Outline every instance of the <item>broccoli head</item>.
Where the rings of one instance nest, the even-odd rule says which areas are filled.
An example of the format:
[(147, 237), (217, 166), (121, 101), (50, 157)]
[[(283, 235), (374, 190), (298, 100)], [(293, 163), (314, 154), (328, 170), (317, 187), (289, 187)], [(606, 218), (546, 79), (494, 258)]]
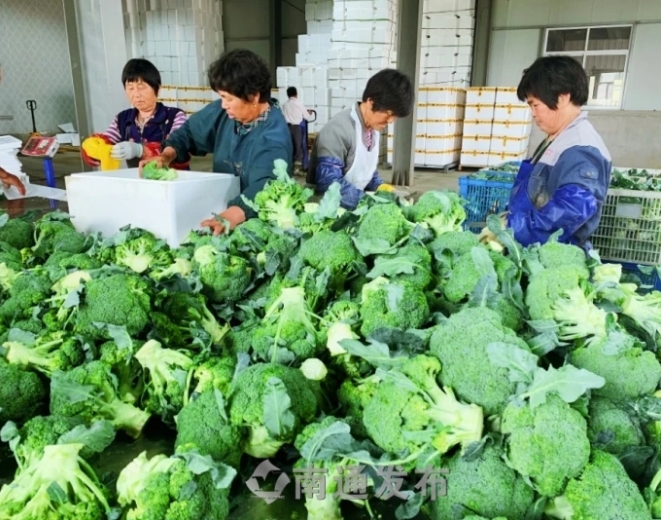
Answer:
[(607, 399), (599, 397), (593, 397), (589, 402), (588, 433), (590, 442), (604, 451), (620, 456), (629, 448), (643, 445), (645, 441), (645, 436), (638, 421), (624, 406), (614, 403)]
[(198, 265), (200, 278), (204, 287), (204, 291), (211, 301), (217, 303), (228, 303), (240, 301), (252, 282), (252, 270), (248, 261), (240, 257), (221, 252), (211, 245), (206, 245), (197, 248), (194, 254), (194, 261)]
[(504, 409), (500, 431), (509, 436), (507, 458), (510, 467), (530, 479), (539, 493), (544, 496), (555, 497), (561, 493), (568, 479), (577, 477), (589, 461), (590, 453), (590, 444), (587, 433), (587, 424), (583, 416), (557, 395), (553, 394), (547, 397), (546, 402), (532, 409), (527, 403), (522, 405), (510, 404)]
[(413, 228), (415, 226), (407, 220), (402, 211), (396, 204), (387, 203), (378, 203), (371, 206), (361, 218), (358, 230), (356, 237), (358, 241), (373, 242), (381, 242), (387, 245), (394, 246), (398, 241), (407, 236)]
[(444, 191), (429, 191), (422, 194), (418, 200), (410, 209), (410, 213), (414, 222), (425, 223), (433, 230), (436, 236), (440, 236), (445, 233), (453, 231), (461, 231), (462, 225), (466, 218), (466, 213), (464, 208), (462, 199), (455, 192), (442, 190)]
[[(32, 224), (26, 220), (19, 218), (15, 218), (13, 219), (7, 219), (0, 227), (0, 242), (4, 242), (15, 248), (20, 250), (34, 246), (34, 230)], [(6, 214), (3, 214), (0, 220), (6, 219)]]
[(284, 443), (292, 442), (303, 427), (315, 417), (317, 408), (317, 399), (308, 381), (300, 370), (277, 364), (266, 364), (262, 363), (249, 367), (238, 374), (230, 395), (230, 421), (235, 425), (247, 428), (249, 433), (245, 450), (247, 454), (259, 458), (273, 457)]
[(539, 259), (544, 268), (549, 269), (566, 266), (573, 266), (584, 273), (587, 278), (588, 275), (588, 269), (584, 250), (579, 247), (573, 245), (565, 244), (553, 241), (549, 241), (538, 248)]
[(43, 408), (46, 401), (46, 389), (39, 376), (35, 373), (23, 370), (17, 366), (7, 364), (0, 359), (0, 424), (10, 421), (21, 423), (33, 417), (39, 410)]
[(560, 299), (569, 291), (581, 286), (582, 282), (587, 281), (589, 274), (586, 270), (570, 265), (541, 270), (531, 277), (526, 291), (525, 302), (532, 320), (553, 320), (555, 315), (553, 308), (556, 301)]

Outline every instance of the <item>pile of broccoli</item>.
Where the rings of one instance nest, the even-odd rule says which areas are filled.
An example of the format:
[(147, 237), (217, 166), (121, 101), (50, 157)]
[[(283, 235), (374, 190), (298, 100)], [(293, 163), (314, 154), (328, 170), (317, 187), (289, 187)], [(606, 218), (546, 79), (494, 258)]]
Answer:
[[(195, 231), (175, 250), (148, 231), (127, 227), (111, 238), (78, 233), (65, 213), (50, 213), (33, 222), (0, 216), (0, 520), (191, 520), (240, 518), (254, 469), (266, 459), (290, 474), (304, 472), (301, 483), (311, 484), (311, 472), (324, 472), (326, 482), (302, 496), (309, 520), (355, 519), (358, 509), (377, 519), (390, 508), (397, 519), (516, 520), (661, 519), (661, 293), (641, 288), (622, 276), (621, 269), (554, 240), (524, 249), (506, 229), (498, 233), (502, 247), (481, 243), (476, 235), (461, 230), (467, 213), (463, 201), (453, 192), (429, 191), (413, 203), (382, 192), (366, 195), (353, 212), (341, 209), (339, 185), (332, 186), (321, 201), (310, 202), (311, 193), (287, 175), (286, 164), (276, 163), (274, 177), (253, 201), (245, 201), (258, 215), (221, 236)], [(441, 477), (445, 497), (422, 492), (421, 475)], [(346, 478), (364, 477), (364, 497), (347, 495)], [(153, 437), (163, 440), (161, 451), (144, 448)], [(130, 457), (108, 466), (118, 447)], [(386, 478), (394, 471), (402, 475), (397, 487)]]

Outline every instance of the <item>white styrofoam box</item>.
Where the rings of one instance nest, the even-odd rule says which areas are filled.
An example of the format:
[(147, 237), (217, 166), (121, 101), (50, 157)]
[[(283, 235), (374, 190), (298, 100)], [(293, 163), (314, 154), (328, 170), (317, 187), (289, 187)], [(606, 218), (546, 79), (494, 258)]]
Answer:
[(495, 153), (508, 153), (517, 154), (521, 152), (521, 150), (528, 146), (528, 137), (501, 137), (492, 136), (490, 148), (490, 152)]
[(426, 106), (426, 118), (434, 120), (452, 120), (456, 118), (456, 105), (452, 103), (428, 103)]
[(171, 247), (177, 247), (190, 231), (198, 228), (203, 220), (226, 209), (229, 201), (240, 194), (239, 177), (232, 174), (221, 174), (204, 172), (180, 171), (176, 181), (155, 181), (140, 179), (137, 168), (111, 171), (73, 174), (65, 178), (68, 203), (73, 225), (80, 232), (99, 232), (104, 236), (112, 236), (125, 226), (129, 225), (150, 231), (158, 237), (166, 240)]
[(421, 68), (424, 69), (436, 68), (453, 67), (457, 66), (457, 57), (449, 47), (446, 52), (444, 51), (438, 52), (435, 50), (434, 52), (429, 52), (429, 47), (423, 54), (421, 58)]
[(484, 152), (488, 153), (491, 149), (491, 135), (469, 135), (464, 132), (462, 140), (462, 151), (467, 151)]
[(426, 136), (439, 136), (454, 135), (457, 130), (457, 120), (440, 120), (426, 119)]
[(485, 121), (490, 122), (494, 120), (495, 110), (495, 106), (486, 104), (472, 104), (466, 103), (465, 109), (464, 116), (466, 120), (472, 120)]
[(515, 138), (528, 137), (531, 130), (531, 124), (527, 121), (494, 120), (492, 127), (492, 135), (495, 137), (504, 137)]
[(440, 151), (449, 151), (454, 150), (455, 142), (455, 135), (439, 136), (427, 135), (426, 140), (426, 149), (428, 152), (433, 151), (437, 152)]
[(414, 164), (417, 165), (426, 165), (426, 152), (425, 148), (418, 148), (417, 145), (414, 151)]
[(435, 13), (428, 13), (424, 14), (422, 24), (422, 29), (474, 29), (475, 23), (475, 19), (474, 12), (470, 11), (455, 12)]
[(530, 121), (532, 116), (530, 107), (526, 104), (516, 103), (518, 104), (496, 104), (495, 107), (494, 119), (497, 120), (526, 121)]
[(466, 96), (466, 104), (495, 105), (497, 88), (495, 87), (472, 87), (467, 89)]
[(317, 67), (315, 70), (315, 86), (319, 87), (327, 84), (329, 77), (328, 73), (328, 69), (324, 67)]
[(463, 147), (460, 156), (460, 164), (465, 167), (473, 167), (480, 168), (488, 166), (490, 157), (488, 152), (481, 152), (470, 150), (464, 150)]
[(315, 87), (306, 87), (301, 90), (301, 101), (306, 105), (311, 107), (315, 105), (316, 101), (315, 100)]
[(498, 87), (496, 94), (496, 104), (521, 104), (521, 102), (517, 96), (517, 87)]
[(316, 87), (315, 90), (315, 101), (318, 106), (329, 106), (331, 97), (331, 91), (326, 88), (320, 88)]
[(488, 154), (487, 161), (487, 166), (497, 166), (502, 164), (505, 162), (519, 161), (525, 159), (526, 153), (503, 153), (493, 152)]
[(283, 87), (288, 84), (288, 71), (286, 67), (278, 67), (276, 70), (276, 85), (279, 87)]
[(463, 123), (463, 130), (464, 134), (469, 135), (492, 136), (493, 123), (489, 121), (471, 120), (465, 119)]
[(459, 159), (459, 150), (451, 150), (435, 151), (427, 150), (425, 156), (425, 166), (434, 167), (442, 167), (457, 163)]
[(424, 89), (427, 94), (427, 103), (451, 103), (457, 101), (460, 90), (455, 88), (438, 86), (429, 86)]

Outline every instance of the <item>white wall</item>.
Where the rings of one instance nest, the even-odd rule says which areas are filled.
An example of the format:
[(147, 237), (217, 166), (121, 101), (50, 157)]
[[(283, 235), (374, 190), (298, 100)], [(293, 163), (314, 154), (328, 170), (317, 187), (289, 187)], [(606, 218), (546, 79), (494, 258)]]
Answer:
[(0, 0), (0, 64), (3, 70), (3, 78), (0, 84), (0, 115), (14, 116), (12, 121), (0, 121), (0, 134), (15, 133), (30, 133), (32, 129), (30, 113), (26, 106), (26, 100), (34, 99), (38, 106), (35, 115), (37, 130), (43, 132), (56, 132), (58, 124), (70, 122), (76, 124), (74, 103), (73, 86), (66, 33), (64, 23), (64, 12), (61, 0), (42, 0), (38, 2), (21, 0)]

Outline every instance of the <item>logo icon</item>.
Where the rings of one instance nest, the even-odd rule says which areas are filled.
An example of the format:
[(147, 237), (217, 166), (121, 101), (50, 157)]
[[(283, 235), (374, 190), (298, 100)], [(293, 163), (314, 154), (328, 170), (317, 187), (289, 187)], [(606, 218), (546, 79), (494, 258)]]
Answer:
[[(271, 504), (277, 500), (282, 499), (282, 492), (291, 481), (287, 474), (282, 472), (267, 459), (259, 464), (251, 476), (246, 482), (248, 489), (256, 496), (264, 500), (267, 504)], [(280, 474), (275, 483), (273, 491), (265, 491), (261, 489), (260, 479), (263, 483), (271, 473)]]

